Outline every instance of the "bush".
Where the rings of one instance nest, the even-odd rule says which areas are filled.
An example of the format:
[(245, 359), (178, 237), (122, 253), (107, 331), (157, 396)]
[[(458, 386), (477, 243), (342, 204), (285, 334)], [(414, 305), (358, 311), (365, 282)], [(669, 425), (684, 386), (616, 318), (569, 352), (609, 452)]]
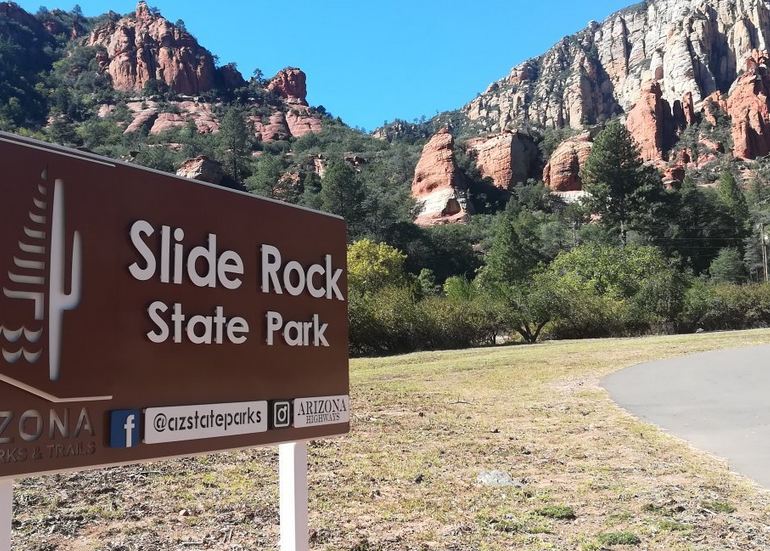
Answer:
[(692, 331), (699, 329), (711, 331), (718, 330), (731, 330), (767, 327), (770, 323), (770, 285), (766, 284), (737, 285), (725, 284), (710, 284), (699, 280), (687, 291), (684, 301), (684, 308), (679, 320), (679, 331)]
[(503, 317), (496, 303), (482, 296), (467, 300), (458, 300), (436, 296), (428, 296), (420, 301), (412, 287), (400, 287), (388, 286), (375, 293), (351, 292), (349, 304), (350, 336), (350, 351), (354, 356), (395, 354), (421, 350), (457, 349), (479, 345), (493, 343), (502, 326)]
[(405, 287), (387, 287), (378, 291), (377, 295), (351, 292), (349, 298), (350, 348), (352, 355), (381, 355), (401, 353), (421, 349), (420, 333), (425, 325), (423, 313), (418, 307), (412, 290)]

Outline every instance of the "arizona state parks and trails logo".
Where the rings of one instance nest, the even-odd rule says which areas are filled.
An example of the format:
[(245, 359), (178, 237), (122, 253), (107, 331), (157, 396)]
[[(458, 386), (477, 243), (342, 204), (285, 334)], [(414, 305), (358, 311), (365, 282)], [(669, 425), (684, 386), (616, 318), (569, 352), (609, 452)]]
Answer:
[[(65, 232), (65, 183), (59, 178), (50, 183), (45, 169), (39, 182), (31, 187), (27, 217), (19, 231), (16, 250), (10, 261), (2, 291), (3, 299), (22, 303), (22, 309), (0, 308), (0, 349), (5, 367), (0, 374), (0, 382), (43, 399), (49, 406), (18, 410), (0, 408), (0, 446), (0, 464), (31, 460), (93, 454), (96, 446), (94, 426), (87, 406), (73, 407), (62, 404), (110, 399), (106, 397), (61, 397), (22, 381), (16, 373), (24, 374), (28, 371), (44, 371), (51, 382), (57, 381), (61, 374), (61, 338), (64, 313), (77, 307), (81, 297), (82, 253), (80, 236), (77, 231)], [(68, 264), (65, 255), (65, 242), (68, 237), (70, 244), (71, 256)], [(22, 316), (14, 319), (1, 314), (8, 311), (23, 312)], [(65, 289), (65, 269), (69, 265), (69, 290)], [(55, 441), (42, 446), (35, 445), (44, 437)]]

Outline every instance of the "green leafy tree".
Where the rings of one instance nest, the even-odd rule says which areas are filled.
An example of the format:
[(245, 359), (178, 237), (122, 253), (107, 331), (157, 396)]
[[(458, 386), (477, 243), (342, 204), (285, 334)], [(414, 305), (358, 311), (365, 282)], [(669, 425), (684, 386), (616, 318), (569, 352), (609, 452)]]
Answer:
[(444, 294), (448, 299), (458, 301), (471, 301), (478, 297), (478, 291), (470, 281), (464, 277), (458, 276), (453, 276), (446, 279), (443, 286), (443, 290)]
[(744, 228), (737, 227), (734, 220), (714, 190), (699, 188), (691, 178), (686, 178), (680, 189), (671, 195), (672, 205), (671, 213), (667, 220), (661, 220), (660, 224), (664, 227), (664, 234), (655, 241), (670, 256), (676, 256), (683, 261), (684, 266), (692, 270), (695, 275), (705, 274), (721, 248), (735, 246), (744, 235)]
[(367, 239), (363, 239), (350, 244), (347, 252), (348, 274), (348, 284), (352, 292), (367, 293), (373, 293), (387, 286), (397, 287), (405, 285), (407, 280), (403, 265), (407, 256), (397, 249), (383, 243), (378, 243)]
[(570, 298), (558, 284), (558, 279), (548, 272), (538, 274), (531, 279), (508, 286), (502, 292), (503, 301), (508, 306), (506, 315), (512, 328), (521, 335), (525, 342), (532, 344), (536, 343), (547, 325), (567, 314)]
[(670, 263), (658, 248), (649, 246), (630, 245), (626, 247), (618, 247), (588, 244), (580, 246), (559, 255), (549, 268), (553, 272), (563, 277), (569, 276), (588, 284), (599, 294), (606, 294), (616, 297), (630, 297), (637, 293), (645, 281), (654, 274), (672, 270)]
[(713, 281), (721, 283), (732, 283), (736, 284), (745, 281), (746, 277), (745, 265), (742, 259), (741, 254), (737, 248), (731, 247), (721, 249), (718, 255), (712, 262), (709, 269), (710, 276)]

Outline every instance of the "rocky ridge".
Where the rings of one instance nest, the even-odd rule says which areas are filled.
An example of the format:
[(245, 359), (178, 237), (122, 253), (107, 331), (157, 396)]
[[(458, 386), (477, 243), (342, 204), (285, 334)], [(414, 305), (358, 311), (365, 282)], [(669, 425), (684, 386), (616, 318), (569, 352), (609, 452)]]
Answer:
[(770, 4), (765, 0), (651, 0), (616, 13), (602, 23), (591, 22), (587, 28), (573, 36), (565, 38), (545, 54), (515, 67), (508, 76), (494, 83), (480, 96), (462, 108), (462, 114), (486, 131), (492, 132), (529, 126), (559, 128), (564, 127), (583, 128), (628, 111), (638, 103), (645, 82), (659, 82), (662, 98), (672, 105), (689, 93), (696, 105), (715, 92), (726, 93), (745, 66), (745, 61), (753, 49), (767, 49), (770, 36)]
[(110, 21), (92, 32), (88, 39), (88, 45), (103, 47), (105, 53), (99, 61), (102, 69), (110, 75), (114, 88), (121, 91), (140, 92), (152, 81), (160, 81), (179, 94), (194, 95), (211, 90), (214, 86), (216, 70), (212, 54), (198, 44), (194, 37), (153, 11), (145, 2), (140, 1), (133, 15)]
[[(99, 67), (110, 76), (114, 89), (141, 95), (150, 83), (161, 82), (178, 98), (162, 103), (152, 98), (139, 97), (126, 103), (133, 117), (125, 126), (125, 133), (133, 133), (145, 130), (152, 136), (193, 123), (200, 134), (219, 132), (220, 122), (218, 112), (222, 104), (201, 99), (200, 94), (213, 91), (219, 86), (229, 90), (245, 86), (246, 82), (233, 64), (216, 68), (212, 54), (200, 45), (187, 31), (169, 22), (144, 2), (140, 0), (134, 13), (125, 17), (113, 17), (90, 33), (86, 44), (99, 48)], [(321, 117), (308, 106), (306, 76), (300, 68), (288, 67), (279, 72), (265, 84), (265, 90), (277, 100), (263, 105), (269, 111), (249, 117), (256, 141), (268, 142), (289, 139), (321, 131)], [(98, 115), (103, 118), (110, 115), (114, 107), (110, 105), (101, 105)]]

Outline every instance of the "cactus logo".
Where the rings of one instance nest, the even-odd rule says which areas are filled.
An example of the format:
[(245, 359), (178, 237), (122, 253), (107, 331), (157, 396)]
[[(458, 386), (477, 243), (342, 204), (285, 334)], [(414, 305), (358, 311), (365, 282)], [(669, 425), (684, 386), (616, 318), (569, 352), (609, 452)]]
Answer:
[[(48, 357), (48, 377), (53, 383), (60, 379), (62, 329), (66, 312), (76, 309), (80, 302), (82, 291), (82, 250), (81, 237), (78, 231), (67, 231), (65, 223), (65, 200), (66, 184), (60, 179), (56, 179), (51, 186), (47, 181), (47, 172), (43, 171), (42, 180), (34, 190), (26, 222), (20, 233), (17, 250), (7, 274), (8, 286), (3, 286), (2, 293), (6, 298), (27, 303), (29, 315), (20, 323), (0, 325), (0, 351), (5, 362), (13, 366), (24, 364), (36, 366)], [(58, 398), (1, 374), (0, 380), (54, 402), (66, 402), (80, 400), (85, 398)], [(107, 399), (107, 397), (86, 398), (86, 400)], [(68, 263), (66, 252), (68, 248), (71, 252)]]

